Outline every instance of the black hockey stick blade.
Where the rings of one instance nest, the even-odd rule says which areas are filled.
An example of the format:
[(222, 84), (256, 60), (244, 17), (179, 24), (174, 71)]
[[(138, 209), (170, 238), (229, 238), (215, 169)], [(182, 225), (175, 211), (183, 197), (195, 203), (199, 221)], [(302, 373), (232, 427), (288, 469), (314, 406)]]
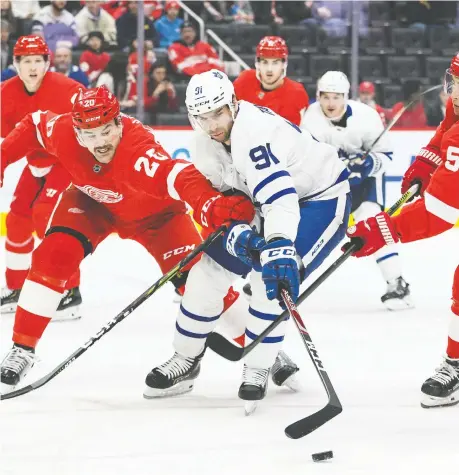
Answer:
[(53, 370), (31, 384), (22, 388), (0, 395), (0, 400), (11, 399), (28, 393), (45, 385), (63, 371), (69, 366), (115, 326), (122, 321), (165, 284), (175, 276), (188, 264), (226, 231), (227, 226), (223, 225), (207, 237), (207, 239), (200, 244), (171, 269), (159, 279), (124, 309), (104, 326), (92, 337), (62, 362)]
[(285, 428), (285, 432), (286, 436), (292, 439), (299, 439), (311, 433), (341, 413), (343, 409), (338, 400), (338, 406), (331, 403), (328, 404), (317, 412), (295, 422)]

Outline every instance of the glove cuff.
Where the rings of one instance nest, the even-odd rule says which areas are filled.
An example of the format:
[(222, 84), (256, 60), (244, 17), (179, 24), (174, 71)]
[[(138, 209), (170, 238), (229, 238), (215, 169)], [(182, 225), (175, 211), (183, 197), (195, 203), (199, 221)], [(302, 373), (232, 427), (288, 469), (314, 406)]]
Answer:
[(429, 164), (430, 164), (436, 168), (441, 165), (443, 161), (442, 160), (440, 156), (436, 152), (431, 149), (426, 148), (422, 148), (419, 153), (417, 157), (417, 159), (418, 159)]

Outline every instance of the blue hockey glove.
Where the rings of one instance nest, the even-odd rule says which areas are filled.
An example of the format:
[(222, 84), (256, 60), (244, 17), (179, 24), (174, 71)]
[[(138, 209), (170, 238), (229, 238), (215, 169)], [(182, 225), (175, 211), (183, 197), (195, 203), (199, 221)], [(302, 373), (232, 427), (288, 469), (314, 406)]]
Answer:
[(283, 287), (288, 291), (294, 303), (299, 295), (300, 276), (298, 267), (296, 250), (291, 240), (279, 238), (271, 241), (262, 248), (260, 255), (260, 259), (262, 267), (262, 278), (265, 284), (267, 297), (270, 300), (279, 299), (281, 307), (284, 308), (281, 296), (281, 291)]
[(346, 160), (348, 169), (351, 173), (349, 179), (350, 186), (354, 186), (359, 185), (367, 178), (368, 178), (375, 168), (375, 161), (374, 157), (370, 154), (363, 158), (364, 154), (355, 154), (349, 156), (348, 160)]
[(232, 255), (240, 259), (244, 263), (250, 266), (256, 271), (261, 272), (260, 257), (260, 251), (266, 244), (265, 240), (254, 231), (248, 224), (240, 223), (233, 223), (229, 228), (224, 238), (224, 245), (227, 251)]

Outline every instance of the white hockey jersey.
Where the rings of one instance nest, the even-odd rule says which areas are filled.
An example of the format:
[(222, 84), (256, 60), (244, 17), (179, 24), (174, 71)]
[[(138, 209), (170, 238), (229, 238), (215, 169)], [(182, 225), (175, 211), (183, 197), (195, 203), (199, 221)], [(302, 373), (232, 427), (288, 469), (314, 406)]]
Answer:
[(223, 191), (234, 189), (242, 191), (261, 207), (261, 213), (264, 219), (264, 235), (266, 239), (285, 236), (294, 241), (296, 237), (300, 217), (299, 206), (299, 199), (330, 199), (349, 191), (348, 172), (333, 147), (317, 141), (306, 131), (287, 121), (270, 110), (245, 101), (239, 101), (239, 110), (232, 129), (230, 150), (222, 144), (212, 140), (206, 133), (196, 132), (193, 140), (192, 151), (193, 162), (197, 169), (207, 177), (218, 190)]
[[(361, 153), (368, 150), (384, 129), (382, 121), (377, 111), (368, 105), (350, 99), (347, 103), (346, 118), (346, 127), (333, 124), (331, 120), (326, 117), (322, 110), (318, 101), (309, 106), (303, 117), (301, 127), (308, 131), (318, 140), (335, 146), (337, 150), (350, 154)], [(375, 162), (375, 166), (370, 176), (374, 176), (382, 173), (392, 159), (392, 152), (390, 142), (386, 133), (370, 152)]]

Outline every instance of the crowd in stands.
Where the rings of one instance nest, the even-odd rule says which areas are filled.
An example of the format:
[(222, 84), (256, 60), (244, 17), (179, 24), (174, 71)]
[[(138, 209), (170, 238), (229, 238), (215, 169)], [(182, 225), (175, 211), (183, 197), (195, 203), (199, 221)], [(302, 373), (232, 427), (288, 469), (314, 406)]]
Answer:
[[(146, 109), (153, 124), (158, 120), (157, 114), (171, 114), (183, 112), (183, 86), (191, 75), (214, 68), (231, 72), (228, 56), (221, 58), (211, 44), (200, 39), (193, 18), (186, 16), (177, 1), (165, 0), (124, 1), (98, 0), (75, 1), (1, 0), (1, 81), (7, 80), (15, 75), (12, 53), (13, 44), (20, 35), (35, 34), (44, 37), (51, 50), (51, 70), (71, 77), (86, 87), (106, 84), (120, 99), (124, 110), (134, 112), (137, 105), (137, 18), (139, 5), (143, 5), (145, 15), (144, 28), (145, 44), (143, 89)], [(266, 34), (281, 34), (289, 28), (298, 28), (306, 33), (296, 43), (294, 35), (286, 39), (295, 56), (306, 64), (301, 71), (295, 69), (293, 58), (289, 63), (288, 74), (304, 84), (313, 101), (315, 93), (315, 83), (323, 70), (309, 68), (311, 54), (317, 53), (332, 57), (349, 53), (349, 27), (353, 13), (353, 3), (346, 1), (293, 1), (268, 0), (262, 1), (189, 1), (184, 2), (218, 34), (227, 30), (240, 35), (237, 39), (223, 38), (243, 58), (252, 67), (254, 46)], [(459, 2), (430, 2), (422, 1), (394, 2), (360, 1), (358, 7), (359, 35), (365, 46), (366, 38), (372, 38), (376, 30), (389, 26), (416, 32), (414, 36), (428, 34), (437, 29), (459, 32)], [(380, 81), (371, 74), (361, 74), (360, 99), (376, 108), (386, 122), (427, 84), (423, 77), (400, 77), (396, 86), (382, 77)], [(443, 119), (446, 99), (443, 92), (431, 94), (428, 103), (419, 102), (401, 117), (399, 125), (409, 127), (435, 126)], [(397, 45), (390, 50), (383, 41), (375, 53), (387, 73), (390, 54), (400, 54)], [(427, 54), (423, 45), (415, 44), (413, 55)], [(429, 76), (430, 84), (440, 79), (439, 75)], [(397, 91), (390, 99), (387, 91)], [(240, 31), (251, 32), (249, 36), (241, 35)], [(459, 49), (459, 43), (449, 47)], [(451, 59), (447, 51), (445, 62)], [(339, 56), (339, 66), (345, 62)]]

